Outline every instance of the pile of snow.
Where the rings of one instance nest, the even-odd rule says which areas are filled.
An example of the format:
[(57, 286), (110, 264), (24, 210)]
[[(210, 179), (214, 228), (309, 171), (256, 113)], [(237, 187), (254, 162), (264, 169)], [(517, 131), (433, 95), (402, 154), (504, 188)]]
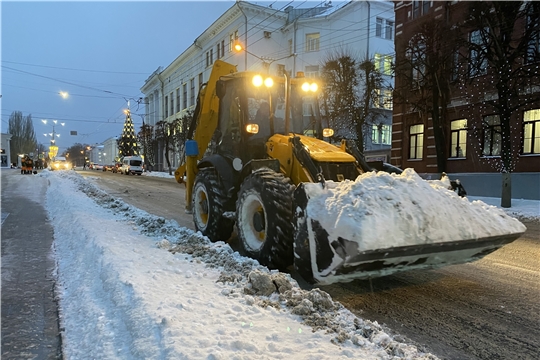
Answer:
[(353, 359), (436, 359), (433, 355), (420, 352), (415, 346), (406, 344), (389, 335), (375, 322), (358, 318), (330, 298), (328, 294), (318, 289), (303, 291), (289, 275), (269, 270), (251, 259), (242, 257), (223, 242), (212, 243), (206, 238), (169, 220), (151, 215), (110, 196), (73, 171), (53, 172), (45, 170), (38, 175), (49, 179), (46, 205), (54, 232), (54, 252), (57, 264), (57, 292), (59, 300), (64, 354), (65, 358), (134, 359)]
[(425, 181), (412, 169), (407, 169), (400, 175), (382, 172), (371, 172), (361, 175), (354, 181), (326, 182), (324, 188), (318, 183), (306, 184), (306, 192), (310, 199), (306, 208), (309, 219), (318, 221), (329, 234), (328, 238), (332, 241), (340, 238), (356, 242), (359, 251), (462, 240), (470, 240), (511, 233), (522, 233), (527, 229), (523, 224), (500, 209), (486, 204), (481, 201), (470, 201), (466, 198), (459, 197), (456, 193), (450, 190), (450, 182), (446, 176), (443, 181)]

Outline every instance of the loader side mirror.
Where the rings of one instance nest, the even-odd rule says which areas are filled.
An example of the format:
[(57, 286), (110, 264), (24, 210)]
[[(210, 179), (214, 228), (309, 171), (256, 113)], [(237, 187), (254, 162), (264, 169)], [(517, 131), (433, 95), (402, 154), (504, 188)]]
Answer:
[(324, 128), (323, 131), (323, 137), (332, 137), (334, 134), (334, 130), (330, 128)]

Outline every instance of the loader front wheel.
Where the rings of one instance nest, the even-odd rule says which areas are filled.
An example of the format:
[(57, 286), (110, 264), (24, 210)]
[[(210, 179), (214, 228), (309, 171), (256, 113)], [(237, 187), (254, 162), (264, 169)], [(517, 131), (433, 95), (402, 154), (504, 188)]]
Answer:
[(225, 202), (227, 197), (217, 174), (213, 168), (203, 168), (197, 173), (194, 183), (192, 199), (192, 207), (194, 224), (197, 231), (199, 231), (213, 242), (220, 240), (227, 241), (230, 237), (233, 231), (234, 221), (222, 216), (225, 211)]
[(273, 269), (284, 270), (293, 263), (293, 237), (292, 214), (292, 197), (293, 187), (284, 175), (267, 168), (262, 168), (255, 171), (243, 181), (239, 194), (237, 204), (237, 223), (239, 242), (244, 254), (258, 260), (261, 264)]

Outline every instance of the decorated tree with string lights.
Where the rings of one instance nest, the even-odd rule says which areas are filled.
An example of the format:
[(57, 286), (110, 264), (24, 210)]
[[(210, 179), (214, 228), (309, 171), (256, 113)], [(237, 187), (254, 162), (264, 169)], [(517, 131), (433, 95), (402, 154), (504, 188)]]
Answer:
[(126, 116), (121, 136), (117, 141), (119, 154), (119, 158), (126, 156), (140, 155), (139, 148), (133, 122), (132, 120), (130, 110), (125, 110)]
[(461, 28), (470, 32), (465, 36), (464, 48), (468, 49), (466, 60), (467, 65), (461, 73), (460, 89), (469, 105), (470, 118), (474, 118), (474, 113), (495, 115), (483, 117), (481, 128), (472, 128), (472, 134), (479, 140), (477, 146), (482, 152), (481, 159), (488, 162), (502, 174), (502, 192), (501, 207), (511, 207), (511, 172), (515, 169), (521, 149), (520, 139), (521, 127), (512, 130), (511, 116), (534, 102), (538, 103), (538, 84), (540, 84), (540, 57), (538, 43), (540, 35), (540, 24), (539, 19), (540, 3), (531, 1), (502, 2), (491, 1), (487, 2), (471, 2), (468, 7), (468, 16)]

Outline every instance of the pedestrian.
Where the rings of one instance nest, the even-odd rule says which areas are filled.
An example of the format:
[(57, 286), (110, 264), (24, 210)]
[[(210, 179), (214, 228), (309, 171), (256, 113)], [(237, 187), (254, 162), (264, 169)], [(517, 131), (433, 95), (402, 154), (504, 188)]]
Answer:
[(86, 164), (84, 161), (83, 166), (83, 170), (87, 169), (86, 168)]

